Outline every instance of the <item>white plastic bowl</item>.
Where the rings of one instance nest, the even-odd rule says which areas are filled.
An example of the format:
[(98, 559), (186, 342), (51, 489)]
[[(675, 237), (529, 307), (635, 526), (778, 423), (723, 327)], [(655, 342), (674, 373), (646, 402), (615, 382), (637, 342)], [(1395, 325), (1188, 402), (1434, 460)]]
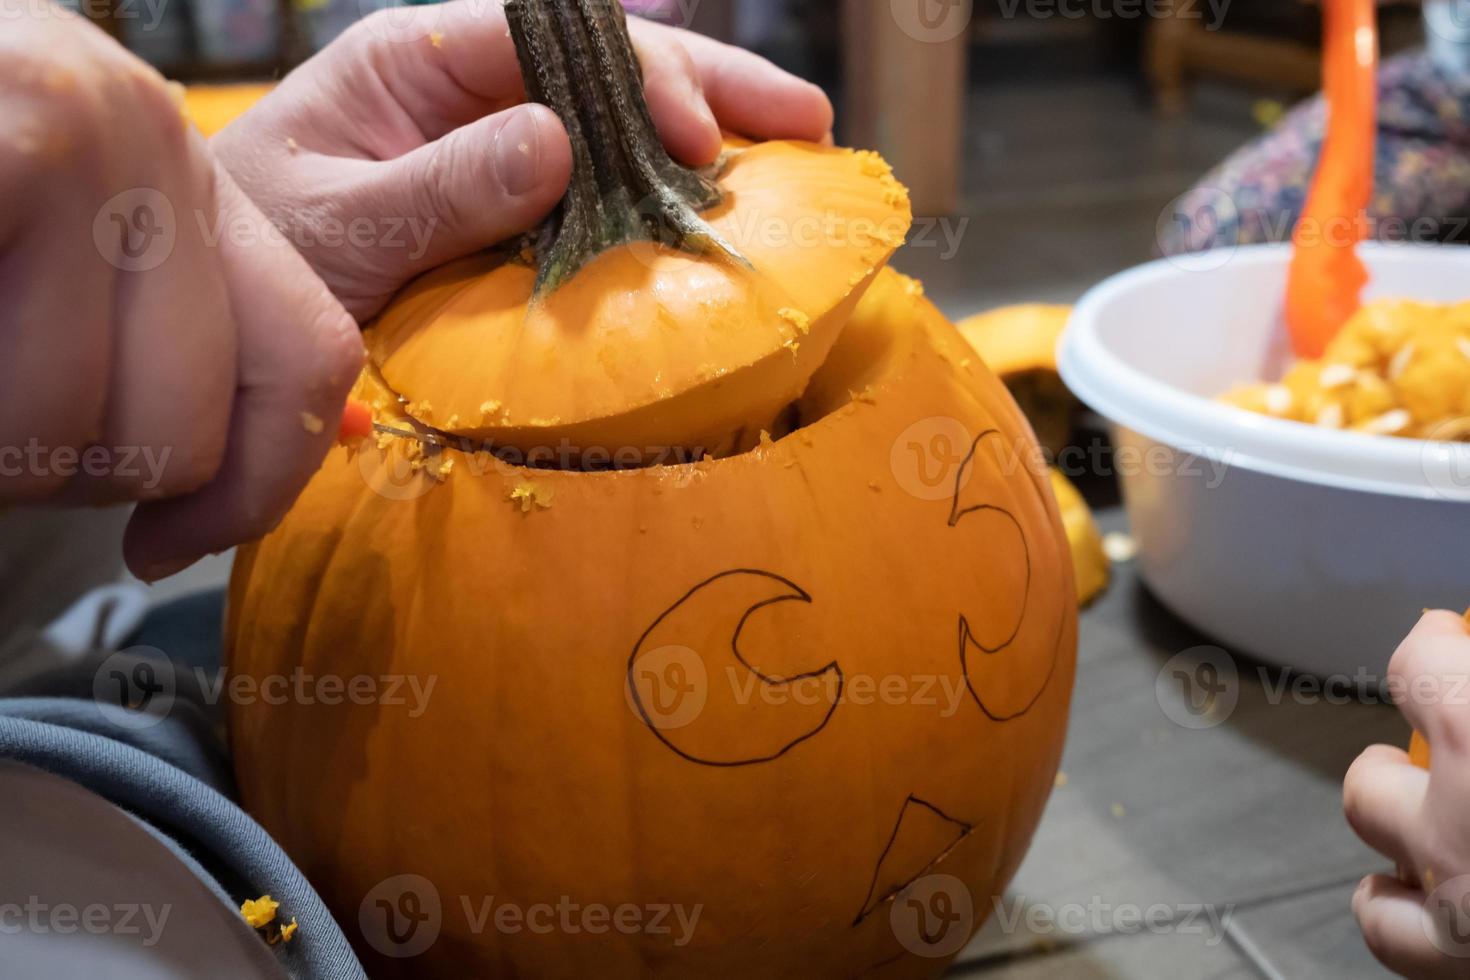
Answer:
[[(1151, 263), (1106, 280), (1082, 298), (1061, 344), (1062, 378), (1083, 401), (1114, 423), (1118, 470), (1145, 581), (1168, 607), (1231, 651), (1323, 676), (1351, 677), (1368, 687), (1380, 687), (1389, 656), (1425, 607), (1463, 608), (1470, 604), (1470, 446), (1362, 435), (1266, 418), (1216, 402), (1227, 389), (1279, 373), (1287, 346), (1281, 311), (1290, 247), (1269, 245)], [(1470, 299), (1470, 247), (1374, 245), (1362, 252), (1373, 277), (1367, 295), (1449, 302)]]

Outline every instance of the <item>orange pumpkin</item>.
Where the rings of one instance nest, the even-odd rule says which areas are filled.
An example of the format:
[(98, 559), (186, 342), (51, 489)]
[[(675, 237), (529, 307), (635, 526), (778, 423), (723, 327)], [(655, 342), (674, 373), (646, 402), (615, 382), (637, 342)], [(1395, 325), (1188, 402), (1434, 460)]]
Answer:
[(1070, 545), (1079, 601), (1082, 606), (1086, 606), (1103, 593), (1108, 587), (1111, 577), (1110, 563), (1104, 547), (1103, 538), (1085, 498), (1060, 470), (1051, 469), (1052, 488), (1060, 509), (1063, 523)]
[[(1074, 671), (1077, 605), (1067, 538), (1029, 427), (1010, 396), (913, 282), (885, 269), (859, 302), (861, 262), (839, 255), (829, 260), (853, 281), (837, 304), (825, 350), (795, 374), (768, 374), (739, 337), (709, 340), (728, 361), (731, 397), (709, 398), (696, 370), (680, 374), (678, 419), (649, 416), (620, 431), (642, 383), (605, 388), (579, 435), (626, 434), (673, 447), (698, 430), (725, 436), (724, 452), (668, 465), (521, 467), (504, 453), (427, 424), (406, 406), (389, 350), (418, 349), (413, 400), (455, 405), (465, 376), (510, 378), (505, 363), (468, 361), (473, 344), (504, 360), (519, 355), (480, 332), (521, 329), (492, 299), (522, 310), (530, 280), (495, 295), (461, 265), (437, 279), (454, 309), (452, 330), (426, 310), (391, 310), (354, 397), (379, 407), (380, 439), (334, 450), (280, 528), (237, 558), (226, 636), (239, 691), (229, 709), (239, 787), (246, 806), (289, 851), (347, 927), (374, 977), (924, 977), (937, 975), (981, 923), (1022, 858), (1057, 772)], [(677, 349), (720, 318), (685, 294), (628, 295), (664, 282), (744, 284), (731, 308), (750, 312), (752, 333), (776, 343), (766, 308), (800, 287), (749, 254), (759, 284), (721, 255), (692, 257), (661, 245), (637, 277), (611, 251), (597, 255), (547, 295), (583, 295), (601, 330), (614, 331), (616, 307), (686, 315), (662, 342), (626, 329), (629, 347), (689, 369)], [(725, 426), (746, 427), (806, 369), (811, 371), (773, 429), (739, 452)], [(839, 175), (855, 157), (788, 144), (754, 158), (827, 161)], [(592, 0), (538, 0), (527, 7), (586, 17)], [(622, 23), (610, 14), (580, 27), (606, 42)], [(573, 351), (581, 372), (596, 377), (595, 359)], [(554, 397), (527, 381), (526, 399)]]
[(965, 318), (957, 324), (960, 332), (983, 359), (987, 367), (1002, 379), (1029, 419), (1043, 446), (1055, 457), (1069, 444), (1078, 402), (1061, 380), (1057, 365), (1057, 350), (1072, 309), (1064, 305), (1024, 304), (997, 309)]
[[(963, 341), (935, 310), (886, 273), (814, 381), (795, 433), (741, 455), (686, 465), (603, 472), (535, 472), (445, 448), (455, 467), (442, 479), (408, 467), (410, 441), (334, 451), (282, 527), (238, 559), (228, 623), (233, 672), (256, 679), (358, 675), (433, 683), (427, 706), (244, 700), (232, 708), (239, 786), (248, 809), (281, 841), (360, 940), (373, 976), (750, 977), (931, 976), (958, 947), (936, 912), (945, 903), (964, 914), (948, 926), (969, 936), (1020, 862), (1058, 766), (1073, 674), (1077, 608), (1067, 543), (1046, 480), (1010, 455), (1030, 437), (1016, 406), (992, 375), (958, 368)], [(668, 936), (475, 931), (472, 915), (489, 896), (522, 909), (568, 899), (581, 907), (671, 903), (704, 910), (692, 940), (678, 948)], [(440, 907), (437, 942), (393, 973), (395, 909), (430, 905)], [(905, 931), (904, 886), (954, 882), (964, 890), (934, 903), (939, 956)], [(379, 911), (383, 882), (413, 882)]]
[(275, 83), (242, 83), (240, 84), (187, 86), (184, 95), (184, 108), (186, 116), (197, 126), (206, 137), (215, 135), (252, 107), (274, 89)]
[(594, 32), (567, 28), (555, 4), (512, 3), (507, 9), (532, 96), (558, 110), (573, 142), (572, 185), (549, 232), (513, 248), (456, 262), (410, 286), (367, 335), (366, 344), (388, 387), (417, 408), (409, 413), (443, 431), (527, 450), (545, 446), (639, 447), (649, 462), (670, 446), (717, 455), (750, 447), (802, 390), (827, 354), (873, 277), (903, 241), (911, 220), (908, 194), (878, 155), (796, 142), (730, 143), (724, 158), (709, 175), (689, 172), (669, 159), (642, 104), (637, 64), (612, 5), (593, 0)]

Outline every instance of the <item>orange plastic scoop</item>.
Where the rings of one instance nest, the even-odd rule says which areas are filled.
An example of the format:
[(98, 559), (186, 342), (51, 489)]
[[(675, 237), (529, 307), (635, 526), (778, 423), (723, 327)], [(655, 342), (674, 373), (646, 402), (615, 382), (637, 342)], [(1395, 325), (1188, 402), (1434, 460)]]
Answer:
[(1316, 359), (1360, 304), (1361, 290), (1369, 278), (1355, 248), (1365, 235), (1365, 213), (1372, 194), (1376, 132), (1376, 70), (1379, 52), (1374, 0), (1324, 0), (1323, 76), (1329, 116), (1317, 170), (1293, 238), (1294, 250), (1287, 289), (1286, 316), (1295, 354)]

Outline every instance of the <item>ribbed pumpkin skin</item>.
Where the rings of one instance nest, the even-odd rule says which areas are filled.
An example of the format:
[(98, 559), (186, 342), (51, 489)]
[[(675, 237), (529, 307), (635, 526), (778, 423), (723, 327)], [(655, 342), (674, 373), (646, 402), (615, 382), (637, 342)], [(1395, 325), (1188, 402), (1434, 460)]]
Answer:
[[(940, 315), (886, 272), (843, 339), (859, 346), (881, 316), (895, 339), (865, 394), (782, 440), (745, 455), (696, 465), (598, 474), (496, 470), (475, 474), (463, 459), (442, 484), (409, 501), (370, 491), (362, 473), (380, 464), (381, 451), (336, 449), (283, 525), (237, 562), (227, 631), (234, 675), (412, 675), (437, 681), (422, 717), (393, 705), (233, 703), (231, 721), (239, 787), (248, 808), (300, 864), (356, 941), (373, 977), (921, 977), (938, 975), (948, 960), (915, 956), (897, 939), (884, 894), (922, 874), (954, 875), (968, 886), (977, 929), (1023, 856), (1057, 772), (1075, 667), (1076, 601), (1068, 547), (1044, 472), (977, 454), (959, 495), (919, 493), (897, 460), (941, 418), (1021, 452), (1035, 443), (1012, 401)], [(471, 904), (681, 905), (702, 910), (691, 941), (676, 947), (673, 935), (473, 931), (461, 897)], [(444, 907), (439, 940), (412, 960), (380, 957), (357, 928), (364, 900), (380, 881), (406, 873), (432, 881)], [(706, 706), (687, 726), (655, 732), (634, 709), (627, 688), (654, 643), (689, 647), (707, 669)], [(750, 609), (737, 647), (768, 678), (840, 667), (844, 695), (833, 709), (826, 684), (786, 698), (753, 680), (732, 653), (732, 637)], [(508, 493), (527, 478), (552, 491), (551, 507), (524, 513)], [(966, 647), (974, 697), (965, 686), (962, 621), (978, 643), (1001, 651)], [(948, 816), (947, 824), (918, 807), (894, 834), (911, 795)]]

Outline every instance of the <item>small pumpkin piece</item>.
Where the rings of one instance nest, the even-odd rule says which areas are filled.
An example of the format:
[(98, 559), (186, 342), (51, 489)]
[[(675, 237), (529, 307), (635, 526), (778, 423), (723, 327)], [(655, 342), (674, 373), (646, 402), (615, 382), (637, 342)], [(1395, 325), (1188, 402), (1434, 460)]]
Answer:
[(1291, 391), (1284, 385), (1260, 385), (1237, 389), (1227, 393), (1221, 397), (1221, 402), (1258, 414), (1280, 417), (1288, 417), (1294, 406), (1295, 398)]
[(240, 910), (247, 923), (254, 929), (260, 932), (269, 946), (290, 942), (299, 929), (295, 916), (287, 923), (281, 922), (278, 917), (279, 903), (268, 894), (256, 899), (250, 899), (242, 903)]
[(514, 503), (518, 505), (523, 513), (529, 513), (534, 509), (548, 509), (552, 506), (553, 492), (551, 488), (529, 480), (524, 480), (511, 489), (509, 499)]
[(1061, 512), (1063, 525), (1069, 544), (1076, 577), (1079, 603), (1085, 607), (1105, 591), (1110, 581), (1110, 568), (1100, 532), (1084, 499), (1074, 485), (1058, 469), (1051, 469), (1051, 484)]
[(255, 929), (262, 929), (274, 921), (280, 904), (267, 894), (257, 899), (249, 899), (242, 903), (240, 912), (250, 926)]
[(1027, 304), (1001, 308), (967, 318), (956, 325), (962, 334), (991, 370), (1002, 379), (1031, 423), (1042, 446), (1055, 456), (1066, 446), (1078, 406), (1077, 401), (1063, 383), (1057, 369), (1057, 348), (1071, 313), (1071, 307), (1063, 305)]

